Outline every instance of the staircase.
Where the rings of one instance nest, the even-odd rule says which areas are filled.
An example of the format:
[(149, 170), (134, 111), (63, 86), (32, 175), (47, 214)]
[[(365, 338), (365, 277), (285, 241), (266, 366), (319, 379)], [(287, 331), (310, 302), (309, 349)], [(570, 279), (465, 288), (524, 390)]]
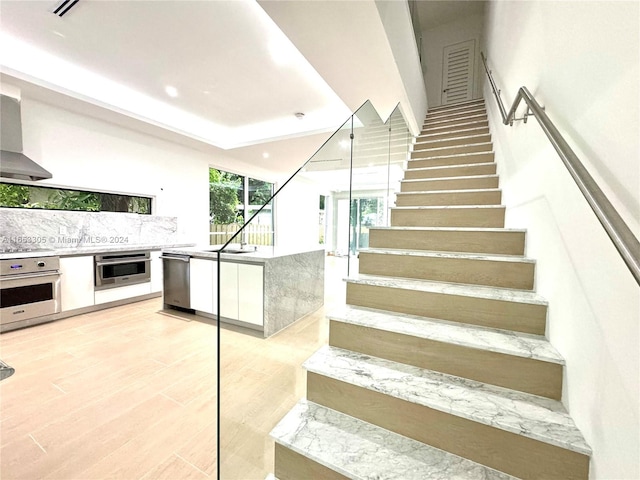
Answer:
[(535, 292), (535, 261), (525, 257), (525, 231), (504, 228), (504, 214), (484, 102), (480, 100), (429, 110), (422, 134), (416, 139), (395, 206), (391, 211), (391, 227), (370, 229), (370, 248), (360, 251), (359, 273), (347, 279), (346, 306), (330, 315), (330, 341), (303, 364), (307, 372), (307, 398), (300, 401), (270, 433), (275, 440), (275, 478), (282, 480), (320, 479), (588, 479), (591, 450), (561, 403), (564, 361), (545, 337), (548, 303)]

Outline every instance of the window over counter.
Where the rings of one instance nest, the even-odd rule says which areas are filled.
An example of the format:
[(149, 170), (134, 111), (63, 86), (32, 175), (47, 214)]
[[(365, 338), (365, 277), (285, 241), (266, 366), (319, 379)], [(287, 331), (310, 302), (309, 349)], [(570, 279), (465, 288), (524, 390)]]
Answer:
[[(210, 168), (209, 173), (210, 197), (210, 244), (217, 245), (226, 243), (240, 228), (247, 221), (268, 201), (273, 193), (273, 184), (268, 182), (228, 172)], [(273, 206), (271, 201), (260, 213), (244, 230), (241, 238), (236, 238), (237, 243), (243, 242), (253, 245), (273, 245), (274, 240), (273, 221)]]
[(103, 211), (120, 212), (144, 214), (151, 214), (151, 207), (152, 199), (149, 197), (70, 189), (7, 183), (0, 183), (0, 206), (5, 207), (39, 209), (98, 212)]

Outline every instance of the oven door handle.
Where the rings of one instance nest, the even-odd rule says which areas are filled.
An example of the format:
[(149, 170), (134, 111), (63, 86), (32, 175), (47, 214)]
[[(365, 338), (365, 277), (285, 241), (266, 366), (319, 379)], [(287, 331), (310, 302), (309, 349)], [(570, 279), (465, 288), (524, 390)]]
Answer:
[(117, 265), (133, 263), (144, 262), (151, 262), (151, 259), (147, 258), (142, 259), (137, 259), (131, 258), (133, 259), (125, 260), (111, 261), (95, 262), (96, 266), (102, 266)]
[(20, 274), (8, 275), (0, 277), (0, 281), (10, 281), (26, 279), (33, 278), (39, 278), (51, 276), (60, 276), (61, 272), (58, 270), (52, 270), (54, 271), (32, 273), (24, 274)]

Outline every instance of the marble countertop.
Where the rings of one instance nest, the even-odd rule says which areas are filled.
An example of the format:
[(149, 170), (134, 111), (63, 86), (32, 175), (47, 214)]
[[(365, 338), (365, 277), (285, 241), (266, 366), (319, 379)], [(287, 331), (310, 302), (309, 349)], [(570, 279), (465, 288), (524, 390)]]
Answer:
[[(274, 247), (259, 247), (254, 252), (253, 247), (245, 247), (246, 253), (222, 253), (220, 259), (243, 263), (262, 263), (269, 260), (305, 253), (316, 251), (324, 251), (323, 247), (318, 246), (317, 248), (299, 249), (289, 249)], [(172, 254), (188, 255), (194, 258), (198, 258), (216, 260), (218, 255), (215, 249), (220, 247), (214, 245), (206, 245), (202, 246), (192, 246), (185, 248), (163, 248), (164, 253)], [(241, 250), (239, 245), (230, 244), (227, 248), (229, 250)]]
[(169, 248), (185, 248), (195, 245), (182, 243), (183, 244), (99, 244), (79, 247), (36, 250), (24, 252), (16, 252), (0, 253), (0, 259), (32, 258), (34, 257), (57, 256), (63, 257), (67, 256), (90, 255), (104, 253), (132, 251), (161, 250)]

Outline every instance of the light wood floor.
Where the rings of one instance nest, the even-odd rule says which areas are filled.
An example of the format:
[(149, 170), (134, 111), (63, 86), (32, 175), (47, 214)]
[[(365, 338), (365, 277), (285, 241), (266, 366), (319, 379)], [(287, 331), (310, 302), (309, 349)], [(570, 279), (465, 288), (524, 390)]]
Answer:
[[(0, 478), (4, 480), (23, 479), (87, 480), (100, 479), (203, 479), (216, 477), (216, 325), (214, 321), (178, 312), (163, 312), (160, 298), (70, 318), (0, 335), (0, 358), (16, 369), (16, 374), (0, 383)], [(305, 374), (300, 364), (328, 339), (328, 325), (323, 313), (333, 305), (345, 302), (344, 285), (341, 279), (346, 273), (346, 259), (327, 258), (325, 307), (268, 339), (262, 339), (247, 330), (224, 328), (221, 334), (221, 442), (222, 456), (221, 479), (263, 479), (273, 468), (274, 446), (267, 433), (306, 391)]]

